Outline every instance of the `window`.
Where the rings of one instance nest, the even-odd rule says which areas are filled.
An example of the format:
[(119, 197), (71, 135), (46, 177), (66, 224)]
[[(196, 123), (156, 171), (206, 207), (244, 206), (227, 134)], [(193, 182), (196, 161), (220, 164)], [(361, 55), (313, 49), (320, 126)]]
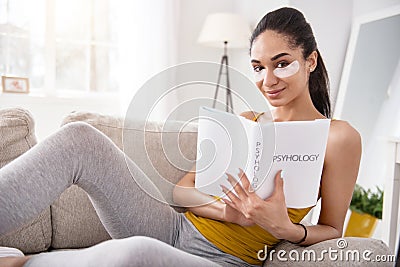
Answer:
[(25, 0), (0, 0), (0, 74), (29, 77), (31, 88), (54, 93), (55, 88), (60, 91), (118, 92), (117, 71), (118, 67), (117, 24), (116, 4), (120, 1), (102, 0), (37, 0), (33, 1)]
[(0, 0), (0, 73), (4, 75), (12, 75), (30, 78), (31, 87), (39, 88), (43, 87), (45, 69), (44, 66), (44, 52), (45, 8), (43, 0), (34, 1), (24, 0)]

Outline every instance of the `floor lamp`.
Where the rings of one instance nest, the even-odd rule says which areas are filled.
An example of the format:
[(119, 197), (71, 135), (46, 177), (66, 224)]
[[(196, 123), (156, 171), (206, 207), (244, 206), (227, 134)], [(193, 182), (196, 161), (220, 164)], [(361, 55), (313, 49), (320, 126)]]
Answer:
[(227, 112), (233, 112), (233, 105), (231, 87), (229, 75), (228, 53), (227, 55), (228, 44), (230, 48), (244, 48), (249, 46), (250, 29), (249, 25), (244, 18), (237, 14), (225, 13), (215, 13), (207, 16), (198, 39), (198, 42), (204, 45), (214, 47), (221, 48), (222, 45), (224, 53), (221, 59), (213, 103), (213, 108), (215, 108), (221, 83), (220, 84), (222, 76), (226, 76), (226, 98), (225, 103)]

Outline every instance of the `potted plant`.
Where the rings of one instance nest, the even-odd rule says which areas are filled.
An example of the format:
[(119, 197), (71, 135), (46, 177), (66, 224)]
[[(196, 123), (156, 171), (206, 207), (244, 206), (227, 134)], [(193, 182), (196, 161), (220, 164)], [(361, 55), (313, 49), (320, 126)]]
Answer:
[(376, 227), (378, 219), (382, 219), (383, 199), (383, 191), (378, 186), (376, 192), (371, 191), (371, 189), (366, 190), (360, 186), (361, 185), (356, 184), (353, 194), (350, 206), (351, 214), (344, 236), (371, 237)]

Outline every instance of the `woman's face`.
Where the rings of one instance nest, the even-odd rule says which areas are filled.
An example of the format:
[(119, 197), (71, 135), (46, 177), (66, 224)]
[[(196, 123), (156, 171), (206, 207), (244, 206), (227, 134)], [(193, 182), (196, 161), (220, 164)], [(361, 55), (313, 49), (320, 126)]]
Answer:
[(271, 105), (276, 107), (286, 105), (297, 99), (309, 94), (308, 87), (308, 81), (310, 70), (314, 70), (316, 63), (316, 52), (313, 52), (306, 61), (302, 54), (302, 49), (299, 47), (294, 49), (290, 48), (287, 39), (282, 35), (274, 31), (266, 30), (254, 40), (251, 50), (251, 63), (254, 70), (255, 81), (257, 86), (261, 92), (267, 99)]

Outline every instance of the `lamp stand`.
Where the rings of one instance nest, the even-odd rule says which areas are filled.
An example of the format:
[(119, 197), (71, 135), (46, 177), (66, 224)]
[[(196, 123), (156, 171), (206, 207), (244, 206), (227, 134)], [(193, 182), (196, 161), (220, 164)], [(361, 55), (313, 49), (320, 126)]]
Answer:
[[(217, 83), (214, 98), (213, 104), (213, 108), (215, 108), (220, 84), (221, 78), (222, 75), (226, 75), (226, 111), (229, 112), (233, 113), (233, 104), (231, 91), (230, 86), (228, 64), (227, 45), (228, 41), (224, 41), (224, 54), (222, 57), (220, 65)], [(225, 69), (225, 72), (222, 71)]]

